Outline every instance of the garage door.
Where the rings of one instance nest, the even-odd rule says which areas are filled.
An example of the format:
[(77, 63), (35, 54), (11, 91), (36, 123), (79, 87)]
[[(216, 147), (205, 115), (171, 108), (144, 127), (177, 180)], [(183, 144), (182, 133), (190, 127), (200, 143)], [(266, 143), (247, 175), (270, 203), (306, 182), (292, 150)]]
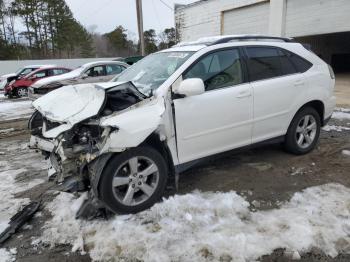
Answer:
[(301, 36), (325, 34), (330, 33), (350, 31), (349, 15), (350, 11), (350, 1), (348, 0), (292, 0), (293, 1), (287, 0), (286, 31), (286, 35), (294, 37)]
[(269, 2), (265, 2), (267, 3), (256, 4), (223, 12), (223, 22), (222, 34), (268, 34), (269, 14)]

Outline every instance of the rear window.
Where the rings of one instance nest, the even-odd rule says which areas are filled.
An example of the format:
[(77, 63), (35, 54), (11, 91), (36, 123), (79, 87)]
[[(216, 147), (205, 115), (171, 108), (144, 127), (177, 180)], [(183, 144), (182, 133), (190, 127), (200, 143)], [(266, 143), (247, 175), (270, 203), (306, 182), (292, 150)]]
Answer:
[(293, 53), (286, 50), (284, 50), (288, 57), (292, 62), (296, 68), (298, 72), (303, 73), (310, 69), (312, 67), (312, 63), (311, 63), (303, 58)]
[(303, 73), (310, 69), (312, 65), (311, 63), (297, 55), (293, 53), (283, 49), (272, 47), (247, 47), (246, 49), (248, 57), (248, 68), (250, 79), (250, 81), (255, 81), (288, 75), (298, 73)]
[(282, 68), (281, 70), (282, 65), (281, 64), (280, 55), (277, 49), (268, 47), (247, 47), (248, 63), (248, 69), (251, 82), (252, 81), (262, 80), (265, 79), (277, 77), (283, 75)]

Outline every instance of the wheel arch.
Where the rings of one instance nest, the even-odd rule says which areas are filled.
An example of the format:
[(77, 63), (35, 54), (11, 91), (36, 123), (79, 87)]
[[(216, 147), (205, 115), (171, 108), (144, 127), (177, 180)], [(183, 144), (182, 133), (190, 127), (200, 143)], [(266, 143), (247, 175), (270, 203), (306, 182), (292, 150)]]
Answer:
[(299, 112), (303, 109), (307, 107), (311, 107), (315, 109), (318, 113), (320, 117), (321, 122), (321, 126), (324, 126), (325, 124), (324, 118), (325, 110), (325, 106), (323, 102), (319, 100), (313, 100), (311, 101), (310, 101), (301, 106), (298, 110), (294, 115), (292, 119), (294, 119), (294, 118), (297, 114)]
[[(166, 141), (161, 141), (159, 135), (153, 131), (139, 146), (147, 146), (151, 147), (159, 152), (164, 158), (166, 162), (169, 174), (168, 175), (168, 186), (177, 187), (177, 180), (174, 166), (172, 157), (169, 149), (165, 142)], [(112, 152), (106, 153), (100, 156), (91, 163), (90, 163), (88, 168), (90, 175), (91, 188), (93, 189), (95, 195), (99, 197), (99, 193), (98, 189), (103, 171), (109, 162), (113, 155), (117, 154), (121, 154), (125, 151), (122, 152)]]
[(141, 143), (141, 147), (143, 145), (149, 146), (153, 148), (159, 152), (164, 158), (166, 162), (169, 174), (168, 175), (168, 185), (177, 188), (177, 178), (176, 174), (173, 160), (171, 152), (168, 146), (165, 141), (161, 141), (159, 134), (158, 135), (155, 131), (147, 137), (143, 143)]

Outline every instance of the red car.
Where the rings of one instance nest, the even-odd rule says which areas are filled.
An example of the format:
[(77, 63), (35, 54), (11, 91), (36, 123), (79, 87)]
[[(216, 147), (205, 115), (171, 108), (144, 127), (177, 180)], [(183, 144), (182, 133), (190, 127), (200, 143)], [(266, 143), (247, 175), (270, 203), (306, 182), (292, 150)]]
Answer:
[(39, 80), (47, 77), (54, 76), (67, 73), (71, 71), (72, 69), (61, 67), (45, 67), (36, 70), (25, 76), (19, 79), (15, 80), (14, 80), (8, 84), (5, 88), (5, 95), (9, 98), (20, 97), (24, 97), (28, 95), (28, 87), (32, 85), (35, 82)]

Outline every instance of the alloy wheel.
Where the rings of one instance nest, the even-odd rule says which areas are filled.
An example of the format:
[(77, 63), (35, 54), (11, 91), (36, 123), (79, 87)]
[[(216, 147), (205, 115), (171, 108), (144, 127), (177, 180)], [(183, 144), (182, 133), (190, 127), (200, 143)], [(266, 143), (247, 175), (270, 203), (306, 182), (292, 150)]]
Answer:
[(112, 183), (112, 190), (115, 198), (121, 203), (127, 206), (133, 206), (138, 205), (144, 202), (152, 196), (156, 189), (159, 182), (159, 170), (157, 166), (154, 161), (149, 158), (142, 156), (136, 156), (129, 159), (121, 165), (119, 167), (116, 171), (113, 178)]
[(312, 115), (308, 114), (308, 115), (303, 116), (300, 120), (297, 126), (295, 137), (297, 143), (299, 147), (304, 149), (309, 147), (314, 141), (316, 136), (317, 130), (317, 123), (315, 117)]
[(20, 97), (24, 97), (28, 96), (28, 93), (26, 88), (19, 88), (17, 91), (18, 96)]

